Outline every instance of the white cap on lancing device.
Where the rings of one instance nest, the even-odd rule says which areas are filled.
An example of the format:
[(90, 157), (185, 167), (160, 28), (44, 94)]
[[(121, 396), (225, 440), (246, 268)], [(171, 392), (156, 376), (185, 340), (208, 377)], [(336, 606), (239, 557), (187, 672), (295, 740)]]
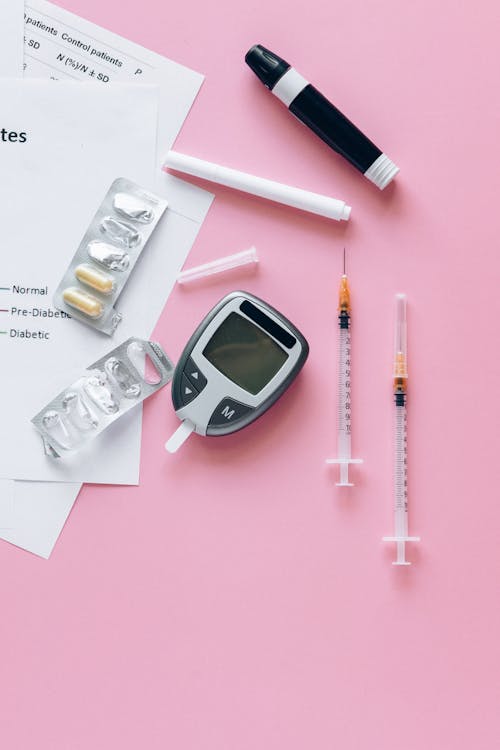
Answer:
[(343, 156), (369, 180), (382, 190), (392, 181), (399, 171), (398, 167), (327, 99), (287, 62), (261, 45), (254, 45), (246, 54), (245, 61), (267, 88), (299, 119), (335, 151)]
[(382, 190), (393, 180), (400, 170), (383, 152), (364, 173), (364, 176)]

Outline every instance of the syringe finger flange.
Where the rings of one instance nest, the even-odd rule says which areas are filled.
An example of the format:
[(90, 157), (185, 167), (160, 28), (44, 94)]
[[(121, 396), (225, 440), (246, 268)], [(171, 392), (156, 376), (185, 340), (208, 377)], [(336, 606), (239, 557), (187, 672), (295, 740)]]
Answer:
[(388, 542), (417, 542), (421, 540), (419, 536), (384, 536), (381, 540)]
[(364, 459), (347, 458), (329, 458), (324, 461), (328, 464), (362, 464)]
[(350, 291), (345, 266), (345, 248), (344, 250), (344, 266), (339, 289), (338, 317), (339, 325), (338, 352), (338, 394), (337, 453), (339, 454), (337, 458), (326, 459), (326, 464), (337, 464), (340, 468), (340, 477), (336, 485), (341, 487), (354, 486), (349, 480), (349, 464), (359, 464), (363, 463), (362, 459), (351, 458), (351, 335), (350, 331), (351, 311)]

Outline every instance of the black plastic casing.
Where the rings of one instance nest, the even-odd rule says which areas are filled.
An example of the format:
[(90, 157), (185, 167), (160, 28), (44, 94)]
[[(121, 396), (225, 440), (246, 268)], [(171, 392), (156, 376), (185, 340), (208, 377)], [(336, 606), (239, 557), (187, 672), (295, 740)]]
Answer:
[[(338, 109), (312, 85), (308, 84), (298, 93), (289, 106), (289, 110), (302, 122), (335, 151), (341, 155), (361, 172), (365, 173), (383, 152)], [(289, 63), (261, 45), (254, 45), (246, 54), (245, 61), (266, 87), (271, 90), (291, 67)]]
[(289, 110), (335, 151), (341, 155), (360, 171), (365, 173), (383, 152), (370, 140), (339, 110), (313, 86), (309, 83), (294, 99), (289, 106)]

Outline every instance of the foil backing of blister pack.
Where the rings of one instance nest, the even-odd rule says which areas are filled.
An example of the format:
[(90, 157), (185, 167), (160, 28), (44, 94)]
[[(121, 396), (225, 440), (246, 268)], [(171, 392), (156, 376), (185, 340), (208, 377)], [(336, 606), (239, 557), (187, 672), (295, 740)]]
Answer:
[(123, 316), (115, 310), (114, 305), (150, 237), (167, 207), (168, 202), (127, 179), (118, 177), (112, 184), (88, 228), (54, 295), (54, 305), (74, 318), (108, 335), (113, 334)]
[(45, 406), (31, 421), (42, 436), (46, 454), (56, 458), (67, 452), (80, 449), (132, 408), (166, 385), (172, 378), (174, 366), (159, 344), (132, 337), (87, 368), (86, 372)]

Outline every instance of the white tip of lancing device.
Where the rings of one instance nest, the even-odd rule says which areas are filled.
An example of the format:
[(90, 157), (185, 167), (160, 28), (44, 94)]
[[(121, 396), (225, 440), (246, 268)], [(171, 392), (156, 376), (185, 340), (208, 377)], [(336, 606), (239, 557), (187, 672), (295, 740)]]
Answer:
[(366, 177), (382, 190), (390, 183), (399, 172), (400, 170), (383, 152), (363, 175)]
[(184, 420), (179, 426), (178, 428), (166, 443), (165, 446), (166, 451), (170, 453), (175, 453), (183, 444), (195, 429), (195, 425), (189, 420)]

